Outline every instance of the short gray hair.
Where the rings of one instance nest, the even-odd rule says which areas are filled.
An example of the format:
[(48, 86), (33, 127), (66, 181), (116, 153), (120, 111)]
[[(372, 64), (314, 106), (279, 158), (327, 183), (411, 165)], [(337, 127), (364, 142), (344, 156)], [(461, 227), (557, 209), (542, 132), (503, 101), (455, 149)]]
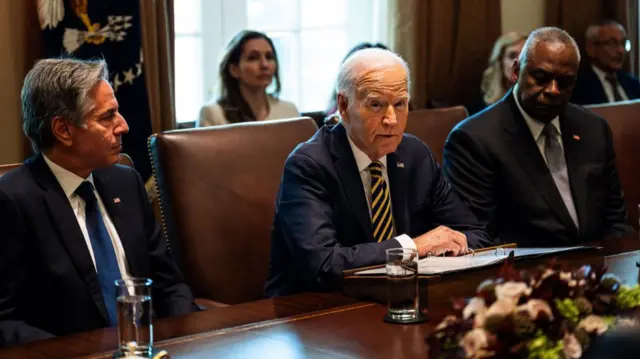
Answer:
[(580, 52), (577, 44), (573, 38), (565, 31), (561, 29), (553, 27), (545, 27), (534, 30), (529, 36), (523, 47), (523, 48), (519, 57), (520, 69), (524, 68), (529, 60), (533, 55), (535, 48), (538, 43), (561, 43), (573, 47), (577, 56), (578, 64), (580, 61)]
[(363, 63), (372, 68), (380, 66), (381, 61), (376, 60), (384, 59), (399, 62), (404, 68), (407, 75), (407, 90), (410, 90), (410, 71), (406, 62), (397, 54), (388, 50), (377, 48), (368, 48), (356, 52), (347, 58), (343, 63), (340, 68), (337, 79), (336, 92), (344, 94), (348, 98), (352, 99), (355, 95), (356, 89), (355, 87), (358, 79), (358, 75), (356, 69), (357, 65), (362, 65)]
[(596, 40), (599, 36), (599, 32), (602, 27), (607, 26), (617, 26), (621, 28), (626, 32), (623, 25), (618, 22), (613, 20), (608, 19), (599, 23), (590, 25), (587, 29), (585, 33), (585, 39), (588, 41), (592, 41)]
[(25, 77), (21, 93), (21, 98), (23, 121), (23, 130), (25, 134), (31, 141), (34, 151), (40, 152), (51, 148), (56, 142), (51, 128), (52, 118), (59, 117), (79, 127), (83, 126), (83, 119), (96, 105), (87, 94), (102, 80), (108, 81), (108, 70), (105, 60), (80, 60), (65, 58), (67, 59), (46, 59), (38, 61)]

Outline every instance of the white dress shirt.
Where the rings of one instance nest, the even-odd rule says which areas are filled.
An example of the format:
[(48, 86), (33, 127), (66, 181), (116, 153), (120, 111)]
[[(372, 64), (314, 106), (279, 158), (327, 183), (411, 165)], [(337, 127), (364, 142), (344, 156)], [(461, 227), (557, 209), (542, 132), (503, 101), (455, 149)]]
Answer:
[[(517, 106), (526, 123), (529, 128), (541, 154), (547, 164), (547, 159), (545, 154), (546, 136), (541, 135), (546, 124), (538, 120), (534, 119), (525, 112), (521, 106), (517, 94), (519, 92), (517, 83), (514, 88), (513, 94)], [(560, 194), (571, 217), (576, 225), (578, 227), (578, 218), (571, 192), (566, 193), (563, 191), (559, 191)], [(559, 117), (555, 117), (551, 122), (557, 131), (557, 138), (564, 154), (564, 148), (561, 130), (559, 122)], [(569, 178), (566, 165), (561, 172), (567, 178)]]
[[(58, 165), (43, 155), (45, 161), (58, 181), (64, 192), (70, 204), (77, 219), (80, 228), (83, 235), (95, 269), (95, 258), (87, 228), (86, 223), (85, 201), (79, 195), (75, 194), (76, 190), (84, 180), (84, 179)], [(114, 248), (118, 265), (122, 278), (130, 278), (127, 264), (125, 252), (115, 227), (107, 211), (99, 194), (94, 186), (93, 192), (97, 199), (100, 212)], [(92, 174), (90, 174), (86, 180), (94, 184)]]
[[(347, 136), (351, 148), (360, 174), (369, 210), (369, 214), (371, 219), (371, 176), (368, 167), (373, 161), (361, 150), (354, 143), (349, 136)], [(418, 249), (413, 239), (406, 234), (402, 234), (394, 237), (400, 244), (403, 248)], [(388, 189), (390, 198), (391, 198), (391, 191), (387, 171), (387, 162), (386, 155), (377, 160), (382, 163), (382, 173)], [(393, 213), (392, 206), (390, 211)], [(394, 234), (395, 232), (395, 222), (394, 225)]]
[[(603, 71), (594, 65), (591, 65), (593, 72), (595, 73), (602, 85), (605, 93), (609, 102), (615, 102), (615, 98), (613, 92), (613, 87), (611, 83), (606, 79), (607, 74)], [(630, 100), (622, 87), (618, 81), (617, 85), (617, 89), (623, 100)]]

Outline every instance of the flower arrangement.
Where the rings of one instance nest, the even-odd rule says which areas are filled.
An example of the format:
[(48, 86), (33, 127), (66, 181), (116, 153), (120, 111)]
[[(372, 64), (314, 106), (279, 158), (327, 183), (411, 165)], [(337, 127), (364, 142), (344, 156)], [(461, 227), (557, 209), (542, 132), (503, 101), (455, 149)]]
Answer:
[(427, 338), (431, 358), (531, 358), (538, 359), (569, 358), (580, 358), (592, 341), (612, 327), (637, 326), (637, 322), (633, 317), (635, 310), (640, 309), (640, 287), (623, 285), (617, 277), (606, 273), (606, 267), (593, 267), (585, 265), (574, 271), (565, 271), (553, 261), (548, 265), (526, 272), (517, 272), (512, 265), (512, 260), (507, 260), (497, 277), (483, 281), (478, 287), (475, 296), (469, 300), (457, 299), (452, 302), (455, 315), (447, 316)]

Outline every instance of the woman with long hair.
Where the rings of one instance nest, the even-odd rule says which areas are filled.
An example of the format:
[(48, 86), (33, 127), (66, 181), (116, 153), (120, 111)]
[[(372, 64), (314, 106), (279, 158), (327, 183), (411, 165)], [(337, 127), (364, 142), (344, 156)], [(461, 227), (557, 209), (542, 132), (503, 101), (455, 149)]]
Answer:
[[(248, 30), (243, 30), (234, 37), (230, 42), (219, 66), (219, 92), (217, 100), (213, 103), (205, 106), (201, 109), (197, 127), (211, 126), (242, 122), (289, 118), (300, 116), (295, 104), (278, 99), (281, 89), (278, 60), (272, 40), (264, 33)], [(273, 84), (272, 91), (267, 90)]]
[(482, 103), (476, 104), (475, 108), (470, 108), (470, 113), (477, 112), (501, 99), (513, 85), (511, 78), (511, 66), (518, 57), (526, 40), (528, 35), (523, 33), (509, 32), (499, 37), (494, 44), (488, 63), (488, 68), (484, 71), (481, 85), (482, 97)]

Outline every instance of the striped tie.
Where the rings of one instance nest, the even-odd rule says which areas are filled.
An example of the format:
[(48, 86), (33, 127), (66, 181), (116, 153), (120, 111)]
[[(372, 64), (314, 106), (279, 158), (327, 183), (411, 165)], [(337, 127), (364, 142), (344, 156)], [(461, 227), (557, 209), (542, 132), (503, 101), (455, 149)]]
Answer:
[(392, 238), (393, 232), (393, 225), (390, 196), (387, 184), (383, 176), (382, 167), (382, 163), (378, 161), (374, 161), (368, 166), (371, 176), (371, 194), (372, 226), (374, 239), (378, 242)]

